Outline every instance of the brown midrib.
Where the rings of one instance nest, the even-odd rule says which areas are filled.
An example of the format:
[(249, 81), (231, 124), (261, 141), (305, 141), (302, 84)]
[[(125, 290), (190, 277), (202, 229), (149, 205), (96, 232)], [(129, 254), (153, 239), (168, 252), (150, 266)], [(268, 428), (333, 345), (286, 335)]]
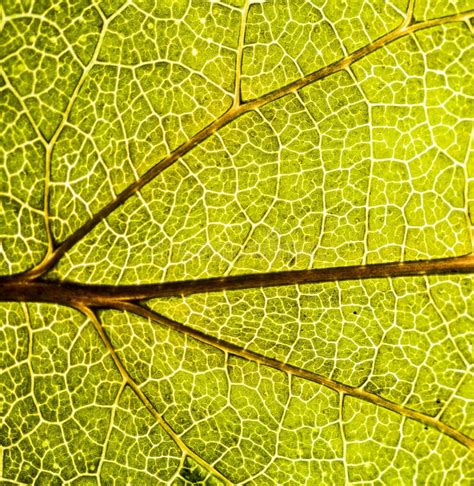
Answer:
[(465, 256), (443, 259), (416, 261), (401, 263), (387, 263), (277, 272), (261, 273), (150, 284), (134, 285), (96, 285), (39, 280), (30, 281), (26, 280), (15, 281), (10, 278), (0, 279), (0, 301), (63, 303), (67, 305), (85, 305), (91, 307), (103, 307), (119, 301), (137, 301), (160, 297), (184, 296), (193, 294), (290, 285), (384, 278), (394, 278), (414, 276), (468, 274), (474, 274), (474, 253)]

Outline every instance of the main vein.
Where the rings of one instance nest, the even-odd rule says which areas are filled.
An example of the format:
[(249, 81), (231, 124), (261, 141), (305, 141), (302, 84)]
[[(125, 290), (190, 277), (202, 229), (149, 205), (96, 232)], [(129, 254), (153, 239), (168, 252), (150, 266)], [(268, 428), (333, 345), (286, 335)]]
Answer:
[(414, 276), (465, 274), (474, 274), (474, 253), (463, 256), (444, 259), (393, 263), (372, 264), (304, 270), (294, 270), (270, 273), (260, 273), (202, 279), (167, 282), (154, 284), (122, 285), (96, 285), (58, 282), (40, 279), (32, 280), (15, 280), (10, 277), (0, 279), (0, 301), (29, 302), (33, 301), (97, 307), (105, 307), (116, 302), (130, 302), (160, 297), (184, 296), (194, 294), (279, 286), (380, 278), (392, 278)]

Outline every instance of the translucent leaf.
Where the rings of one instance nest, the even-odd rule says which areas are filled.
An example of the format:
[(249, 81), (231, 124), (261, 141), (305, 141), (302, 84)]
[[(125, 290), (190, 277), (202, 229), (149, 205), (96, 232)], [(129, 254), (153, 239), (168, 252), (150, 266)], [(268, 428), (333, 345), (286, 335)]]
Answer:
[(472, 155), (472, 2), (425, 0), (366, 0), (362, 2), (226, 0), (56, 2), (12, 0), (1, 5), (0, 74), (0, 482), (7, 484), (141, 485), (304, 484), (310, 485), (389, 484), (469, 485), (474, 481), (473, 390), (474, 257), (472, 253), (474, 166)]

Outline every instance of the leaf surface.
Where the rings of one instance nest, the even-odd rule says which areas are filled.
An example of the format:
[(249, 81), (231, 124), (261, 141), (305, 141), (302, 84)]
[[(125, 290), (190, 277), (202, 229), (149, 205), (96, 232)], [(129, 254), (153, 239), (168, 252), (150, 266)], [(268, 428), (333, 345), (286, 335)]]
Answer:
[(47, 2), (8, 2), (2, 6), (1, 81), (2, 177), (0, 183), (0, 476), (6, 484), (447, 484), (470, 484), (474, 478), (473, 381), (474, 262), (471, 254), (474, 193), (472, 151), (472, 12), (464, 2), (377, 0), (347, 3), (298, 1), (107, 1), (92, 3), (76, 1), (52, 5)]

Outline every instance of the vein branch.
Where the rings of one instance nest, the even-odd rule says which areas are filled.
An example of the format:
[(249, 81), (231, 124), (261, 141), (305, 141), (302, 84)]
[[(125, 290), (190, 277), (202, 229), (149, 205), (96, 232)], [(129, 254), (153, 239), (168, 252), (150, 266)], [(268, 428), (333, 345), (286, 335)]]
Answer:
[(97, 315), (89, 307), (82, 305), (75, 307), (84, 314), (92, 323), (99, 336), (112, 358), (124, 381), (131, 389), (159, 424), (166, 432), (181, 450), (183, 452), (208, 471), (227, 485), (231, 485), (227, 478), (193, 451), (187, 445), (179, 436), (157, 410), (156, 408), (131, 375), (123, 364)]
[(244, 7), (242, 12), (238, 46), (237, 50), (236, 59), (236, 65), (234, 87), (234, 98), (233, 107), (237, 107), (242, 104), (241, 83), (243, 56), (245, 41), (246, 26), (250, 5), (250, 0), (247, 0)]
[[(49, 200), (51, 177), (52, 154), (57, 141), (64, 129), (77, 99), (80, 91), (96, 61), (98, 57), (107, 26), (107, 21), (103, 20), (103, 24), (102, 29), (91, 59), (88, 64), (84, 67), (80, 77), (75, 87), (63, 113), (60, 122), (48, 142), (35, 123), (20, 96), (19, 98), (29, 119), (45, 148), (46, 153), (45, 158), (45, 174), (44, 185), (43, 206), (46, 236), (47, 236), (48, 249), (42, 261), (37, 268), (41, 268), (46, 263), (50, 261), (55, 253), (55, 243), (51, 226), (51, 220), (49, 212)], [(13, 86), (9, 82), (9, 87), (13, 92)]]
[(414, 14), (415, 4), (416, 0), (409, 0), (408, 4), (405, 18), (402, 23), (401, 28), (401, 29), (405, 29), (406, 28), (412, 24), (414, 19)]
[(91, 231), (112, 212), (151, 181), (195, 147), (226, 125), (245, 113), (256, 110), (267, 104), (287, 95), (295, 92), (317, 81), (347, 68), (355, 62), (381, 48), (405, 36), (427, 28), (454, 22), (468, 22), (474, 15), (474, 9), (463, 13), (406, 25), (402, 24), (394, 30), (381, 37), (370, 44), (359, 49), (337, 61), (319, 70), (305, 76), (259, 98), (245, 102), (237, 106), (233, 106), (220, 117), (200, 131), (151, 168), (125, 189), (67, 238), (37, 266), (31, 270), (19, 275), (26, 280), (32, 280), (43, 275), (53, 267), (63, 255)]
[(391, 401), (367, 391), (360, 387), (353, 387), (324, 376), (263, 355), (229, 342), (208, 335), (200, 331), (184, 325), (160, 315), (143, 306), (131, 303), (120, 302), (116, 304), (115, 308), (136, 314), (186, 335), (229, 354), (251, 361), (324, 386), (343, 395), (351, 396), (384, 408), (403, 416), (414, 420), (426, 426), (434, 428), (443, 434), (453, 439), (474, 453), (474, 440), (464, 434), (435, 418)]

